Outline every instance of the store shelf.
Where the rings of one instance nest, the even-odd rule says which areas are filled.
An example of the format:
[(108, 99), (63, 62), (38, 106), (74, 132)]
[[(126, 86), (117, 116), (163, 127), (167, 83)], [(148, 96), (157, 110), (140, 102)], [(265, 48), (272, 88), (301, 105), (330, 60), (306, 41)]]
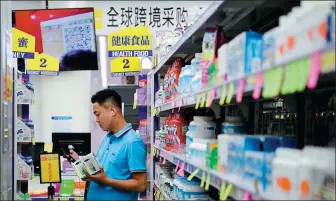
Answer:
[[(235, 87), (233, 88), (237, 89), (239, 84), (240, 79), (238, 80), (224, 82), (211, 88), (202, 90), (196, 93), (178, 97), (172, 101), (155, 106), (156, 111), (166, 111), (171, 110), (175, 108), (180, 108), (193, 106), (197, 104), (197, 98), (201, 98), (202, 94), (206, 94), (205, 96), (212, 91), (215, 91), (215, 95), (214, 100), (219, 100), (222, 94), (223, 86), (227, 86), (227, 90), (230, 83), (233, 83)], [(257, 73), (253, 73), (243, 78), (245, 81), (244, 94), (248, 93), (253, 91), (255, 84), (255, 77)], [(321, 69), (321, 73), (320, 78), (324, 78), (322, 77), (329, 74), (335, 73), (336, 69), (335, 68), (335, 63), (331, 65), (326, 66), (322, 64)], [(328, 53), (333, 52), (335, 56), (335, 44), (331, 44), (321, 52), (323, 53)], [(297, 60), (287, 62), (274, 68), (284, 68), (288, 64), (300, 60), (301, 58), (295, 59)], [(238, 93), (234, 90), (233, 97)], [(312, 55), (305, 55), (303, 58), (311, 56)], [(334, 61), (335, 62), (335, 58)]]
[(171, 200), (170, 196), (167, 195), (159, 185), (157, 181), (154, 181), (155, 186), (159, 189), (160, 193), (161, 194), (162, 194), (165, 199), (163, 200)]
[[(202, 172), (206, 172), (206, 173), (211, 175), (211, 180), (210, 185), (214, 187), (219, 190), (221, 189), (221, 185), (222, 181), (233, 184), (237, 188), (251, 193), (261, 198), (268, 200), (275, 200), (277, 199), (272, 197), (272, 193), (268, 192), (260, 192), (256, 189), (255, 185), (255, 181), (243, 179), (243, 178), (233, 174), (220, 172), (216, 170), (211, 170), (204, 166), (199, 164), (194, 161), (186, 160), (186, 157), (165, 150), (155, 145), (154, 147), (160, 151), (160, 157), (162, 157), (173, 164), (181, 166), (184, 162), (186, 165), (184, 170), (190, 174), (193, 173), (196, 169), (200, 170), (196, 177), (202, 180)], [(237, 200), (241, 199), (241, 197), (236, 197)]]
[(205, 24), (209, 18), (215, 14), (215, 13), (224, 2), (225, 1), (213, 1), (212, 4), (207, 7), (207, 9), (195, 22), (192, 26), (187, 29), (187, 30), (171, 49), (161, 60), (156, 67), (155, 67), (153, 72), (156, 73), (163, 70), (163, 68), (167, 62), (168, 61), (169, 61), (174, 54), (176, 54), (178, 50), (182, 48), (183, 46), (195, 32), (202, 28), (203, 24)]

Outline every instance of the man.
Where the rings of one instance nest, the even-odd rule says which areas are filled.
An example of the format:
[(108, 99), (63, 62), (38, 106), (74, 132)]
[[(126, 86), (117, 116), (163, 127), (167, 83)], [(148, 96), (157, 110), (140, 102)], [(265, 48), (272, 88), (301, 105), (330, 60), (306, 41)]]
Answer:
[[(140, 136), (132, 129), (131, 124), (127, 124), (123, 116), (121, 107), (122, 101), (120, 95), (115, 91), (111, 89), (103, 89), (92, 96), (91, 101), (93, 104), (93, 111), (96, 117), (97, 122), (103, 130), (108, 132), (101, 143), (98, 151), (96, 155), (99, 163), (101, 164), (101, 171), (94, 175), (89, 175), (83, 180), (90, 181), (90, 185), (87, 196), (87, 200), (138, 200), (138, 192), (145, 192), (147, 180), (146, 175), (146, 155), (145, 146)], [(73, 152), (71, 154), (74, 158), (78, 158), (77, 154)]]

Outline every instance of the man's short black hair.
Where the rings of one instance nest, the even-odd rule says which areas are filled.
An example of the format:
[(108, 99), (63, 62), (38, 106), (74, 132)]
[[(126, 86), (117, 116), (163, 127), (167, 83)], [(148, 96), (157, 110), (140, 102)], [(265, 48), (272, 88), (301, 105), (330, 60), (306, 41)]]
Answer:
[(91, 97), (91, 101), (94, 105), (94, 103), (102, 104), (106, 102), (107, 101), (113, 101), (111, 102), (120, 108), (122, 107), (122, 101), (121, 97), (115, 90), (111, 89), (104, 89), (97, 92)]

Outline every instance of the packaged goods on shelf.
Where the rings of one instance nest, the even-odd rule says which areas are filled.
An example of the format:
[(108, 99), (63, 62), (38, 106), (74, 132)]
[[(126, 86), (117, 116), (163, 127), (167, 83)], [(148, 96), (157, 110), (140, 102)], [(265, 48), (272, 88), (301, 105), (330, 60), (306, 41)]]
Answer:
[(31, 104), (33, 99), (34, 99), (34, 90), (33, 86), (30, 82), (26, 81), (27, 82), (22, 82), (18, 80), (15, 83), (16, 98), (16, 102), (19, 104)]
[(207, 28), (203, 38), (202, 51), (201, 65), (202, 81), (201, 79), (202, 85), (202, 89), (205, 89), (212, 86), (216, 84), (216, 80), (218, 71), (218, 65), (216, 65), (216, 61), (218, 57), (218, 50), (221, 45), (225, 42), (224, 34), (221, 27), (217, 27), (215, 28)]
[(332, 42), (332, 27), (331, 23), (334, 12), (332, 9), (333, 1), (323, 1), (319, 2), (309, 1), (302, 1), (301, 7), (294, 7), (289, 14), (285, 16), (281, 16), (276, 39), (276, 47), (278, 48), (276, 52), (275, 65), (281, 65), (312, 54), (323, 49)]
[(16, 137), (18, 142), (30, 142), (31, 140), (34, 136), (34, 126), (33, 121), (29, 119), (25, 119), (17, 118), (15, 128)]
[(18, 173), (18, 177), (17, 180), (31, 180), (32, 178), (32, 174), (34, 171), (33, 161), (31, 156), (26, 156), (18, 155), (17, 159), (17, 164), (18, 170), (17, 168)]
[(229, 42), (227, 51), (229, 56), (228, 59), (228, 66), (227, 71), (228, 81), (236, 80), (244, 77), (244, 76), (261, 70), (262, 62), (262, 48), (263, 36), (257, 32), (247, 31), (249, 32), (244, 32), (240, 34), (233, 39)]

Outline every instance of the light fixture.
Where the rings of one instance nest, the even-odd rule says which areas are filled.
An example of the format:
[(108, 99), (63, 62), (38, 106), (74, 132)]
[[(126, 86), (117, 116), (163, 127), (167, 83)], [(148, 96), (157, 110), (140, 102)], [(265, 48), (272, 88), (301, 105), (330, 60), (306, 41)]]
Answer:
[(31, 15), (31, 19), (36, 19), (36, 15), (32, 14), (34, 15)]
[(50, 14), (49, 17), (52, 18), (53, 16), (53, 14)]

